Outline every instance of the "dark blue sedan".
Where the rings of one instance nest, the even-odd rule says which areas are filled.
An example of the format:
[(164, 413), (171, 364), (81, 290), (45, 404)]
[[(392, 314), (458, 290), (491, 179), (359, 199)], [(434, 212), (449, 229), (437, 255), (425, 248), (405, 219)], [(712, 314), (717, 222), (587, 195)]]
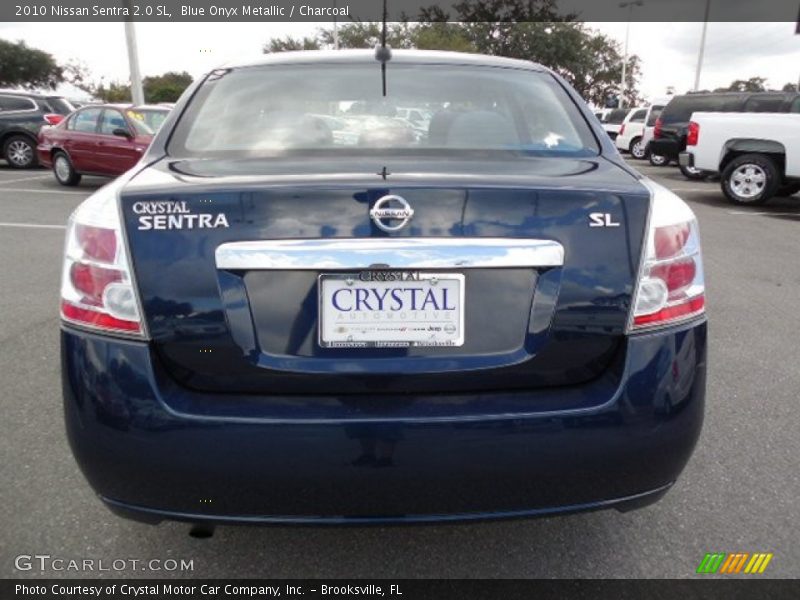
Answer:
[(683, 200), (628, 168), (582, 99), (558, 75), (529, 62), (451, 53), (295, 52), (213, 71), (188, 89), (137, 166), (81, 204), (69, 221), (61, 297), (63, 394), (68, 435), (78, 463), (103, 502), (118, 514), (150, 522), (171, 519), (200, 523), (384, 523), (544, 515), (612, 507), (624, 511), (656, 501), (673, 485), (688, 460), (702, 428), (706, 374), (704, 283), (697, 220)]

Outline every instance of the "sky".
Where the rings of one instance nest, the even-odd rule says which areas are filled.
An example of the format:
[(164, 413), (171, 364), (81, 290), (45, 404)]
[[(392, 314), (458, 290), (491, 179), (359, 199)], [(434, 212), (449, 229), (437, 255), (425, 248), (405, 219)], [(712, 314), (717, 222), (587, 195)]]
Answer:
[[(332, 25), (325, 23), (136, 23), (142, 75), (156, 75), (170, 70), (187, 71), (195, 77), (228, 61), (260, 54), (262, 45), (272, 37), (312, 35), (317, 27)], [(708, 26), (705, 58), (701, 75), (701, 88), (708, 89), (728, 85), (731, 81), (756, 76), (766, 77), (770, 86), (780, 89), (787, 82), (797, 82), (800, 77), (800, 35), (794, 35), (795, 23), (731, 23), (711, 22)], [(72, 59), (85, 63), (96, 80), (128, 80), (128, 67), (123, 23), (0, 23), (0, 38), (15, 41), (21, 39), (31, 46), (50, 52), (62, 63)], [(702, 23), (671, 23), (634, 23), (630, 25), (629, 52), (641, 56), (643, 72), (639, 88), (647, 99), (664, 95), (671, 85), (681, 94), (693, 87)], [(627, 23), (588, 23), (588, 25), (624, 43)], [(77, 97), (85, 95), (77, 90), (63, 90)]]

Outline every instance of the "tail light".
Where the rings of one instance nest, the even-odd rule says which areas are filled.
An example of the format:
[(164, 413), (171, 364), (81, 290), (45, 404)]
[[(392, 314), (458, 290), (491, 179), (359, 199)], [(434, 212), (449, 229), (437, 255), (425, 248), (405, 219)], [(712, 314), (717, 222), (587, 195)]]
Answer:
[(700, 131), (700, 127), (698, 123), (691, 121), (688, 126), (687, 139), (687, 146), (696, 146), (698, 143)]
[(669, 325), (697, 317), (705, 312), (705, 290), (698, 225), (695, 215), (686, 203), (667, 189), (652, 182), (647, 182), (652, 194), (651, 214), (644, 255), (640, 270), (632, 317), (631, 330), (638, 330)]
[(654, 139), (658, 139), (661, 138), (662, 132), (663, 123), (661, 118), (658, 118), (655, 123), (653, 135)]
[(619, 136), (625, 135), (624, 134), (625, 128), (625, 124), (622, 124), (619, 131)]
[(143, 336), (144, 330), (123, 237), (117, 205), (117, 193), (123, 182), (119, 180), (96, 192), (78, 207), (70, 218), (67, 230), (61, 290), (61, 317), (66, 322), (105, 332)]
[(59, 114), (45, 114), (43, 117), (47, 124), (52, 126), (57, 125), (64, 120), (64, 116)]

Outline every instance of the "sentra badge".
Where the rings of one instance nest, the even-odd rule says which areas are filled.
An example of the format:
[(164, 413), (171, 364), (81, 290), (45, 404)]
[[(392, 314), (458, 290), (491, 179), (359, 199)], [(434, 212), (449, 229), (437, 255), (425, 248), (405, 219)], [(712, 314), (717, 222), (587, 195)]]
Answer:
[(133, 204), (132, 210), (138, 217), (138, 230), (200, 229), (228, 228), (229, 224), (226, 215), (221, 212), (215, 213), (211, 212), (193, 213), (185, 201), (141, 201)]

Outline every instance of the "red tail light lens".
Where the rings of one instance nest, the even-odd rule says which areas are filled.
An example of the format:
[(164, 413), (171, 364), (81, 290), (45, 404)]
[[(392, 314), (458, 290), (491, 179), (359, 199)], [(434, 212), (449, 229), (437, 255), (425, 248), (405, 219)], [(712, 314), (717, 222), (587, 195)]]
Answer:
[(656, 259), (663, 259), (676, 256), (684, 247), (688, 239), (691, 230), (688, 222), (679, 224), (655, 228), (654, 238), (655, 252)]
[(143, 329), (130, 270), (123, 243), (119, 217), (117, 211), (117, 189), (123, 182), (119, 182), (102, 188), (77, 208), (68, 225), (61, 293), (61, 314), (64, 321), (102, 331), (142, 335)]
[(64, 120), (64, 116), (59, 114), (45, 114), (43, 117), (48, 124), (52, 126), (57, 125)]
[(651, 268), (650, 273), (652, 277), (656, 277), (665, 282), (668, 292), (670, 298), (674, 299), (683, 291), (691, 285), (695, 278), (697, 271), (697, 267), (693, 258), (689, 258), (678, 261), (665, 263)]
[(692, 210), (679, 198), (667, 189), (650, 182), (653, 196), (646, 252), (641, 268), (634, 305), (632, 330), (662, 326), (696, 317), (704, 312), (705, 302), (705, 291), (698, 226)]
[(94, 306), (102, 306), (102, 299), (103, 293), (109, 284), (122, 281), (122, 273), (119, 271), (97, 266), (92, 264), (78, 263), (77, 262), (72, 264), (70, 271), (70, 280), (75, 290), (85, 294), (81, 302)]
[(620, 128), (619, 134), (620, 136), (624, 135), (625, 128), (625, 124), (622, 124), (622, 126)]
[(701, 295), (684, 303), (666, 307), (655, 313), (636, 317), (635, 322), (635, 327), (639, 328), (662, 325), (671, 321), (678, 321), (704, 313), (705, 301), (704, 296)]
[(700, 131), (700, 127), (698, 123), (691, 121), (688, 126), (687, 139), (687, 146), (696, 146), (698, 143)]
[(661, 118), (658, 118), (655, 123), (653, 135), (654, 139), (658, 139), (661, 138), (662, 132), (663, 123)]
[(88, 225), (76, 224), (75, 229), (75, 234), (79, 245), (88, 258), (102, 262), (111, 263), (115, 260), (117, 247), (116, 240), (116, 233), (113, 229), (103, 228)]
[(89, 325), (96, 328), (106, 330), (115, 330), (130, 333), (140, 333), (140, 327), (138, 323), (120, 319), (111, 316), (94, 310), (87, 309), (62, 301), (61, 310), (63, 318), (68, 321)]

